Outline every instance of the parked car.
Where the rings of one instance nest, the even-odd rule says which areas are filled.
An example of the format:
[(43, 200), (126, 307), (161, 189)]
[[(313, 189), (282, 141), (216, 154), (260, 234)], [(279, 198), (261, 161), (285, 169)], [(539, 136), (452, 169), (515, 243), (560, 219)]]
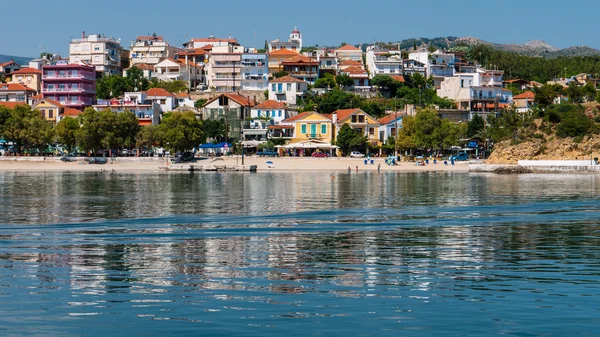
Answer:
[(171, 160), (172, 162), (177, 163), (192, 162), (195, 158), (195, 156), (193, 152), (185, 152), (178, 154), (173, 158)]
[(275, 151), (268, 150), (265, 150), (257, 152), (257, 156), (258, 155), (261, 157), (278, 157), (278, 153)]
[(322, 158), (329, 157), (330, 155), (329, 153), (319, 152), (313, 152), (312, 155), (312, 157)]
[(351, 158), (361, 158), (366, 156), (360, 152), (356, 151), (352, 151), (350, 155)]
[(450, 157), (450, 160), (459, 161), (465, 161), (469, 160), (469, 157), (468, 153), (464, 152), (460, 152)]

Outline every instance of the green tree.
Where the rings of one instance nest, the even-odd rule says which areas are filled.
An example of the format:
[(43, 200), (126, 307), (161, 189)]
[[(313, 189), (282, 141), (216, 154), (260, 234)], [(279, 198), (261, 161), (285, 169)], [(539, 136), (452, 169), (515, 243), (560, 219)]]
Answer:
[(203, 130), (206, 137), (213, 140), (215, 142), (220, 142), (224, 140), (225, 136), (225, 123), (223, 118), (219, 120), (207, 120), (203, 122)]
[(288, 72), (283, 71), (279, 71), (274, 73), (273, 74), (273, 78), (279, 78), (290, 75), (288, 73)]
[(144, 147), (149, 148), (156, 145), (158, 141), (156, 133), (157, 126), (153, 125), (148, 125), (141, 127), (138, 133), (136, 138), (137, 142), (136, 143), (138, 147)]
[(544, 85), (541, 87), (535, 89), (535, 103), (539, 105), (542, 109), (543, 108), (547, 107), (553, 104), (556, 98), (563, 94), (563, 89), (561, 85), (556, 84), (554, 85)]
[(29, 105), (18, 105), (13, 109), (9, 110), (9, 115), (4, 124), (4, 136), (16, 143), (16, 148), (19, 152), (24, 148), (39, 148), (44, 147), (51, 142), (53, 135), (53, 129), (52, 124), (44, 119), (38, 110), (33, 110)]
[(115, 134), (117, 147), (122, 148), (129, 148), (133, 147), (136, 143), (136, 138), (140, 130), (139, 121), (135, 114), (129, 110), (125, 110), (124, 112), (116, 114)]
[(371, 84), (378, 87), (382, 89), (382, 91), (386, 92), (389, 97), (392, 97), (396, 96), (398, 90), (402, 85), (402, 83), (394, 79), (388, 75), (379, 74), (372, 77)]
[(582, 87), (582, 93), (584, 97), (587, 102), (592, 102), (594, 101), (597, 94), (597, 91), (595, 85), (590, 82), (587, 83), (587, 84)]
[(134, 66), (126, 71), (126, 81), (127, 91), (147, 91), (150, 87), (150, 81), (146, 78), (145, 78), (142, 70)]
[(202, 108), (207, 101), (207, 99), (203, 98), (197, 99), (194, 103), (195, 108), (199, 109)]
[(397, 145), (399, 149), (411, 151), (416, 148), (416, 118), (413, 116), (405, 116), (402, 120), (402, 128), (399, 130), (398, 135)]
[(338, 75), (335, 80), (340, 87), (343, 88), (352, 87), (350, 86), (354, 85), (354, 80), (347, 74), (343, 73), (343, 74)]
[(7, 123), (8, 119), (10, 118), (11, 112), (8, 108), (4, 106), (0, 106), (0, 138), (5, 137), (5, 130)]
[(100, 112), (92, 108), (86, 108), (83, 113), (79, 116), (81, 125), (80, 129), (76, 133), (77, 144), (80, 150), (95, 153), (101, 148), (101, 142), (104, 136), (104, 130), (100, 129)]
[(183, 81), (177, 80), (170, 82), (163, 82), (157, 80), (159, 79), (155, 78), (154, 77), (150, 83), (150, 88), (161, 88), (171, 93), (177, 93), (184, 92), (186, 91), (188, 87), (187, 83)]
[(332, 88), (336, 87), (336, 80), (332, 74), (328, 73), (327, 73), (322, 77), (318, 78), (315, 82), (314, 87), (317, 88)]
[(202, 124), (190, 110), (185, 112), (172, 112), (165, 115), (162, 122), (157, 128), (157, 137), (164, 148), (174, 152), (181, 152), (192, 149), (206, 139), (206, 138), (202, 130)]
[(476, 114), (468, 123), (468, 125), (467, 136), (471, 138), (477, 135), (484, 130), (484, 119), (478, 114)]
[(590, 129), (593, 123), (582, 111), (578, 110), (573, 110), (562, 114), (560, 122), (557, 129), (557, 135), (560, 137), (574, 137), (586, 135)]
[(440, 127), (441, 121), (437, 113), (434, 109), (426, 108), (425, 109), (418, 111), (416, 115), (415, 128), (415, 142), (418, 148), (431, 149), (439, 147), (439, 139), (436, 139), (434, 132), (436, 128)]
[(579, 87), (575, 81), (571, 81), (568, 86), (566, 90), (566, 93), (571, 103), (580, 103), (583, 101), (583, 97), (584, 95), (581, 87)]
[(351, 149), (361, 145), (361, 136), (357, 130), (351, 128), (348, 124), (344, 124), (340, 129), (337, 135), (336, 140), (336, 145), (339, 146), (341, 151), (342, 151), (343, 155), (347, 155)]
[(75, 148), (77, 144), (77, 140), (76, 135), (80, 127), (79, 119), (74, 118), (68, 116), (64, 118), (57, 124), (55, 129), (58, 142), (66, 146), (68, 152), (72, 152)]

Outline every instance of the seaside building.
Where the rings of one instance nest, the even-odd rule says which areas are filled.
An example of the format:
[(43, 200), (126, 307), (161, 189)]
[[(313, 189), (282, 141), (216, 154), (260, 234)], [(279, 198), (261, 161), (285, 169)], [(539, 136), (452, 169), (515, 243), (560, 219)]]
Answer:
[(243, 53), (241, 59), (241, 89), (250, 91), (253, 90), (263, 91), (267, 89), (268, 85), (268, 58), (267, 54), (261, 53)]
[(258, 141), (263, 142), (267, 140), (268, 131), (271, 126), (277, 126), (285, 119), (289, 117), (289, 111), (284, 103), (272, 100), (268, 100), (251, 108), (250, 116), (251, 120), (244, 123), (243, 130), (244, 141)]
[(10, 79), (12, 73), (17, 70), (21, 69), (21, 65), (15, 62), (11, 59), (11, 60), (0, 64), (0, 74), (4, 75), (5, 79)]
[(372, 78), (377, 75), (382, 74), (393, 76), (402, 75), (402, 63), (401, 52), (398, 50), (385, 50), (376, 45), (367, 47), (365, 59), (366, 59), (366, 66), (369, 73), (369, 77)]
[(309, 83), (310, 84), (314, 84), (319, 75), (319, 62), (309, 57), (298, 55), (291, 58), (289, 58), (281, 62), (282, 70), (287, 73), (291, 77), (299, 79)]
[(517, 112), (521, 113), (525, 113), (529, 111), (530, 111), (530, 109), (534, 107), (535, 103), (535, 95), (532, 91), (527, 91), (523, 93), (513, 97), (513, 102)]
[(99, 34), (94, 34), (86, 36), (84, 31), (80, 39), (72, 39), (70, 43), (69, 59), (68, 62), (74, 64), (81, 62), (86, 63), (93, 66), (97, 72), (107, 75), (121, 74), (121, 60), (122, 48), (119, 41), (121, 40), (103, 36)]
[(228, 127), (228, 138), (239, 138), (241, 134), (243, 121), (244, 121), (251, 116), (251, 107), (255, 104), (248, 98), (237, 94), (229, 93), (223, 93), (206, 102), (203, 107), (202, 118), (204, 120), (219, 120), (223, 119)]
[(340, 60), (351, 60), (359, 62), (362, 64), (363, 59), (362, 58), (363, 53), (362, 50), (352, 45), (347, 44), (345, 45), (340, 47), (335, 50), (334, 53)]
[(379, 146), (379, 128), (380, 122), (359, 108), (354, 108), (352, 109), (343, 109), (334, 111), (331, 115), (327, 116), (333, 121), (334, 128), (333, 139), (337, 138), (339, 131), (344, 124), (347, 124), (351, 128), (358, 131), (361, 135), (366, 137), (368, 142), (372, 145)]
[(277, 129), (273, 128), (272, 131), (278, 131), (282, 134), (282, 138), (286, 138), (290, 140), (287, 145), (280, 147), (280, 151), (296, 156), (309, 156), (316, 151), (330, 153), (338, 148), (332, 145), (334, 125), (328, 117), (313, 111), (308, 111), (288, 118), (282, 121)]
[(123, 99), (98, 100), (98, 103), (93, 106), (98, 111), (107, 109), (119, 114), (126, 111), (130, 111), (134, 113), (138, 119), (140, 126), (151, 125), (157, 125), (160, 121), (161, 108), (159, 104), (154, 102), (152, 97), (148, 97), (147, 92), (126, 92)]
[(186, 49), (201, 49), (208, 46), (215, 47), (239, 46), (239, 43), (237, 39), (229, 37), (230, 38), (215, 38), (214, 36), (210, 36), (207, 38), (192, 38), (187, 42), (182, 45)]
[(33, 89), (25, 86), (21, 84), (13, 83), (0, 83), (0, 102), (17, 102), (27, 104), (31, 104), (33, 100), (33, 97), (37, 92)]
[(389, 137), (396, 138), (397, 134), (402, 127), (402, 119), (406, 114), (402, 113), (392, 112), (381, 118), (378, 121), (380, 125), (379, 128), (379, 142), (382, 144), (386, 143)]
[(37, 93), (41, 93), (41, 77), (42, 73), (40, 70), (32, 68), (22, 68), (11, 73), (11, 79), (8, 83), (20, 84), (32, 89), (34, 89)]
[(197, 64), (191, 61), (187, 61), (187, 63), (182, 59), (174, 59), (168, 58), (160, 62), (154, 66), (153, 76), (157, 78), (161, 81), (168, 82), (179, 80), (180, 81), (189, 82), (193, 79), (194, 84), (203, 77), (203, 64)]
[(43, 98), (59, 102), (63, 106), (82, 110), (94, 104), (96, 97), (96, 69), (92, 66), (86, 65), (82, 63), (73, 64), (69, 64), (65, 61), (60, 61), (53, 65), (47, 65), (42, 67), (42, 92)]
[(302, 46), (302, 35), (299, 30), (295, 27), (289, 37), (288, 41), (282, 41), (278, 39), (273, 40), (268, 43), (268, 52), (270, 53), (277, 50), (287, 50), (294, 51), (300, 53)]
[(130, 65), (133, 66), (139, 64), (148, 64), (153, 66), (168, 58), (174, 58), (177, 53), (182, 51), (181, 49), (170, 45), (163, 37), (154, 34), (151, 36), (138, 36), (135, 40), (131, 42), (130, 51)]
[(283, 70), (282, 62), (300, 55), (298, 52), (285, 49), (281, 49), (271, 52), (269, 52), (268, 57), (268, 70), (270, 75), (278, 72)]
[(511, 105), (513, 100), (512, 93), (510, 90), (503, 88), (503, 71), (497, 70), (488, 70), (484, 68), (477, 67), (476, 71), (469, 73), (459, 73), (455, 76), (451, 77), (447, 77), (440, 83), (440, 87), (437, 91), (438, 96), (451, 99), (455, 101), (459, 110), (466, 110), (470, 111), (471, 117), (474, 113), (485, 115)]
[(36, 102), (31, 108), (39, 110), (45, 120), (53, 122), (57, 122), (60, 114), (62, 114), (65, 107), (60, 103), (50, 99), (42, 99)]
[(269, 82), (268, 93), (269, 100), (283, 102), (289, 105), (294, 106), (297, 104), (297, 100), (305, 95), (308, 90), (308, 82), (293, 77), (287, 76), (283, 76), (283, 77), (272, 80)]
[(369, 75), (367, 71), (361, 67), (355, 66), (350, 66), (340, 71), (341, 74), (345, 74), (352, 78), (354, 82), (353, 86), (354, 90), (359, 91), (367, 91), (371, 89)]

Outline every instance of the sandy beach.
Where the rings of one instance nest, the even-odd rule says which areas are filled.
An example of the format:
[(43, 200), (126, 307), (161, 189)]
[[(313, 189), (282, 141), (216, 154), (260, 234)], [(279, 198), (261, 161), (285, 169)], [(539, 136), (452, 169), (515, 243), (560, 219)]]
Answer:
[[(373, 158), (374, 164), (364, 165), (364, 159), (350, 158), (302, 158), (294, 157), (272, 158), (262, 158), (248, 155), (244, 160), (244, 166), (256, 165), (258, 172), (275, 171), (283, 171), (287, 172), (302, 171), (332, 172), (347, 171), (349, 166), (353, 173), (357, 171), (377, 171), (377, 166), (381, 163), (381, 172), (392, 171), (415, 172), (440, 171), (459, 171), (466, 172), (470, 169), (467, 163), (458, 163), (454, 166), (441, 163), (418, 166), (413, 162), (402, 162), (395, 166), (388, 166), (383, 158)], [(41, 157), (0, 157), (0, 171), (14, 172), (18, 171), (29, 172), (97, 172), (101, 171), (120, 172), (162, 172), (161, 167), (174, 165), (168, 162), (166, 158), (133, 158), (121, 157), (104, 164), (88, 164), (82, 157), (72, 162), (62, 162), (58, 158), (49, 157), (45, 159)], [(241, 157), (232, 156), (217, 158), (216, 160), (210, 159), (199, 160), (191, 164), (197, 167), (211, 165), (242, 165)]]

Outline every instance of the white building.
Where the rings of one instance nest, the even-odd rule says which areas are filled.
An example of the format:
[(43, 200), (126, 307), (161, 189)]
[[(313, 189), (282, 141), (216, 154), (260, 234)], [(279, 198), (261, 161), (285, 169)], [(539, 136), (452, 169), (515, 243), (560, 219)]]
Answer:
[(130, 52), (131, 67), (137, 64), (144, 64), (155, 65), (168, 58), (174, 58), (175, 54), (183, 50), (169, 44), (162, 36), (158, 36), (155, 34), (151, 36), (138, 36), (135, 41), (131, 41)]
[(266, 141), (269, 126), (279, 125), (283, 120), (289, 117), (285, 103), (271, 100), (268, 100), (258, 105), (253, 107), (250, 114), (251, 121), (244, 124), (244, 141)]
[(243, 53), (241, 59), (241, 90), (258, 90), (263, 91), (267, 89), (268, 85), (268, 54), (248, 53)]
[(366, 65), (369, 72), (369, 77), (372, 78), (377, 75), (382, 74), (393, 76), (397, 76), (402, 75), (402, 70), (403, 62), (401, 56), (401, 52), (398, 50), (383, 50), (377, 46), (368, 46), (366, 53)]
[(189, 49), (195, 49), (202, 48), (210, 44), (212, 47), (233, 46), (239, 46), (237, 39), (231, 37), (226, 39), (220, 38), (216, 38), (213, 36), (211, 36), (207, 38), (193, 38), (189, 41), (183, 44), (184, 48)]
[(278, 39), (273, 40), (268, 43), (268, 52), (272, 52), (278, 50), (285, 49), (293, 51), (300, 53), (302, 46), (302, 35), (299, 30), (295, 27), (289, 37), (288, 41), (281, 41)]
[(288, 76), (284, 76), (270, 81), (268, 91), (269, 89), (269, 99), (274, 101), (283, 102), (289, 105), (297, 105), (297, 99), (304, 96), (308, 89), (308, 83), (293, 77)]
[(154, 66), (154, 77), (158, 78), (161, 81), (167, 82), (179, 80), (180, 81), (188, 82), (190, 78), (202, 78), (202, 69), (203, 65), (198, 65), (190, 61), (186, 65), (185, 60), (178, 59), (176, 60), (169, 58), (160, 62)]
[(357, 61), (362, 63), (362, 54), (363, 56), (362, 50), (352, 45), (347, 44), (343, 46), (342, 46), (334, 51), (335, 55), (341, 60), (350, 60)]
[(70, 46), (69, 64), (84, 62), (94, 66), (97, 72), (101, 72), (107, 75), (121, 74), (121, 58), (122, 48), (120, 44), (120, 40), (112, 38), (105, 37), (98, 34), (94, 34), (86, 36), (83, 31), (81, 39), (71, 39)]

